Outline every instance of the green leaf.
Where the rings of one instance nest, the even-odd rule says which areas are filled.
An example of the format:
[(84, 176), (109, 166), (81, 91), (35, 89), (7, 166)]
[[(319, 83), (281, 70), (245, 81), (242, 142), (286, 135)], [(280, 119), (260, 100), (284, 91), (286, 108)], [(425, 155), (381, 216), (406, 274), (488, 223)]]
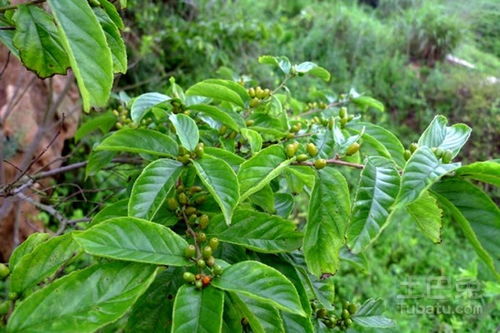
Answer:
[(400, 181), (399, 174), (393, 162), (385, 158), (376, 156), (367, 158), (365, 166), (361, 173), (356, 199), (353, 206), (353, 210), (349, 229), (347, 235), (349, 246), (354, 253), (359, 253), (376, 239), (387, 225), (390, 213), (390, 208), (393, 204), (398, 194)]
[(330, 73), (324, 68), (317, 65), (317, 64), (310, 62), (304, 62), (302, 63), (297, 65), (295, 68), (298, 73), (306, 73), (320, 78), (325, 81), (329, 81), (331, 77)]
[(51, 16), (41, 8), (35, 6), (25, 5), (19, 7), (16, 11), (14, 17), (16, 24), (16, 28), (13, 43), (18, 49), (21, 60), (26, 67), (36, 73), (39, 77), (44, 78), (49, 77), (55, 74), (65, 74), (69, 65), (69, 60), (59, 37), (57, 28), (53, 21)]
[(492, 160), (490, 161), (476, 162), (459, 168), (455, 171), (456, 175), (469, 178), (497, 186), (500, 186), (500, 162), (497, 160)]
[(345, 244), (345, 236), (350, 210), (350, 200), (349, 191), (346, 179), (338, 170), (331, 168), (327, 168), (319, 170), (313, 191), (310, 199), (308, 216), (305, 230), (303, 250), (308, 269), (313, 274), (318, 276), (324, 273), (335, 273), (339, 265), (339, 254), (340, 248)]
[(124, 29), (125, 27), (119, 13), (118, 12), (116, 8), (112, 3), (107, 0), (98, 0), (100, 4), (113, 22), (120, 30)]
[(117, 262), (113, 262), (93, 266), (66, 276), (53, 282), (43, 289), (31, 295), (18, 305), (8, 321), (7, 332), (94, 332), (99, 328), (122, 317), (137, 299), (148, 287), (155, 277), (155, 267), (147, 265)]
[(152, 162), (144, 168), (142, 172), (136, 180), (131, 191), (128, 209), (128, 215), (134, 217), (150, 220), (155, 216), (163, 203), (169, 191), (175, 183), (182, 169), (183, 164), (177, 161), (169, 159), (159, 159)]
[(82, 98), (84, 110), (88, 111), (91, 106), (106, 106), (111, 91), (113, 80), (113, 66), (111, 52), (107, 44), (105, 35), (103, 30), (87, 1), (59, 0), (48, 0), (49, 6), (55, 18), (64, 47), (69, 57), (70, 64), (77, 81)]
[(124, 42), (121, 36), (119, 29), (111, 18), (105, 10), (101, 8), (94, 8), (94, 12), (105, 34), (106, 40), (109, 47), (111, 51), (113, 66), (113, 71), (116, 73), (126, 73), (127, 69), (127, 58), (126, 47)]
[(260, 190), (272, 180), (280, 174), (284, 168), (294, 161), (294, 159), (288, 159), (281, 145), (274, 145), (264, 149), (248, 160), (241, 165), (238, 174), (238, 179), (240, 184), (241, 202), (252, 194)]
[(238, 295), (234, 293), (229, 293), (234, 306), (246, 317), (253, 332), (258, 333), (284, 332), (283, 322), (280, 316), (280, 312), (269, 304), (242, 295)]
[(244, 108), (244, 102), (238, 91), (236, 91), (228, 86), (224, 80), (205, 80), (194, 85), (189, 88), (186, 92), (186, 96), (200, 96), (212, 98), (217, 100), (229, 102)]
[(367, 96), (361, 96), (350, 99), (352, 102), (357, 105), (361, 108), (365, 109), (370, 107), (380, 111), (383, 112), (385, 111), (385, 108), (383, 104), (379, 101), (371, 97)]
[(93, 226), (100, 223), (112, 218), (117, 217), (123, 217), (128, 216), (128, 207), (129, 199), (125, 199), (118, 201), (107, 206), (106, 206), (93, 217), (89, 226)]
[(222, 160), (229, 164), (233, 169), (239, 169), (240, 164), (242, 164), (245, 160), (245, 159), (233, 153), (223, 149), (214, 147), (205, 147), (205, 154), (207, 154), (211, 156)]
[(225, 87), (237, 93), (240, 97), (244, 103), (249, 101), (250, 97), (246, 89), (239, 83), (232, 80), (212, 79), (208, 79), (202, 82), (220, 85)]
[(149, 111), (154, 107), (158, 105), (167, 101), (171, 100), (171, 97), (166, 95), (154, 92), (146, 93), (141, 95), (134, 100), (131, 106), (130, 116), (133, 121), (138, 124)]
[(94, 175), (103, 170), (113, 159), (117, 153), (114, 151), (100, 151), (92, 150), (88, 158), (88, 161), (85, 170), (85, 179), (92, 175)]
[(460, 165), (459, 163), (441, 164), (429, 147), (423, 146), (416, 150), (407, 162), (403, 171), (400, 190), (396, 202), (400, 206), (410, 203), (418, 199), (421, 195), (444, 175), (458, 168)]
[(211, 236), (217, 236), (221, 241), (239, 245), (257, 252), (269, 253), (288, 252), (300, 247), (302, 243), (302, 234), (296, 230), (296, 226), (293, 222), (274, 216), (252, 210), (235, 210), (231, 226), (226, 226), (220, 217), (213, 218), (207, 233)]
[(78, 129), (75, 134), (75, 141), (79, 141), (88, 134), (97, 130), (101, 130), (102, 133), (105, 134), (113, 127), (117, 120), (116, 116), (112, 112), (107, 112), (100, 115), (91, 118), (81, 125)]
[(74, 242), (70, 233), (62, 236), (55, 237), (34, 247), (32, 252), (24, 255), (19, 261), (12, 272), (10, 284), (10, 291), (20, 293), (42, 281), (46, 278), (56, 273), (58, 269), (71, 259), (79, 249), (78, 244)]
[(210, 193), (211, 193), (221, 209), (225, 219), (226, 224), (230, 225), (233, 212), (239, 201), (239, 186), (237, 177), (232, 168), (227, 163), (220, 159), (205, 155), (202, 159), (194, 160), (193, 163), (199, 177)]
[(394, 321), (381, 315), (381, 311), (382, 301), (379, 299), (368, 299), (358, 310), (352, 318), (354, 322), (363, 327), (374, 328), (387, 328), (394, 327), (395, 325)]
[(199, 133), (198, 128), (194, 120), (188, 116), (183, 114), (173, 114), (168, 117), (174, 126), (178, 137), (182, 145), (183, 146), (190, 151), (194, 151), (195, 148), (199, 141)]
[(407, 212), (411, 216), (425, 236), (432, 240), (435, 243), (441, 243), (441, 231), (442, 223), (441, 219), (442, 215), (442, 210), (438, 206), (435, 198), (426, 191), (421, 197), (406, 207)]
[(439, 194), (438, 200), (444, 204), (443, 208), (446, 208), (462, 229), (466, 237), (471, 243), (475, 249), (479, 257), (494, 271), (496, 266), (498, 272), (500, 266), (498, 254), (500, 253), (500, 244), (497, 239), (500, 239), (500, 211), (497, 205), (481, 189), (466, 181), (455, 177), (446, 179), (434, 185), (432, 189), (435, 194)]
[(335, 145), (335, 141), (333, 136), (333, 132), (330, 130), (324, 129), (326, 130), (320, 131), (312, 136), (312, 143), (315, 144), (318, 149), (318, 158), (328, 159), (334, 157)]
[(280, 56), (274, 57), (276, 56), (263, 55), (258, 58), (258, 62), (262, 64), (266, 64), (276, 66), (280, 68), (285, 74), (290, 74), (290, 73), (292, 66), (288, 58), (284, 56)]
[(42, 244), (50, 238), (50, 235), (46, 233), (40, 233), (36, 232), (38, 233), (31, 234), (27, 239), (14, 249), (9, 259), (9, 267), (12, 272), (17, 265), (26, 255), (30, 255), (38, 245)]
[(178, 155), (178, 146), (175, 140), (164, 134), (153, 130), (143, 129), (122, 129), (112, 134), (101, 142), (95, 149), (97, 151), (114, 151), (121, 152), (144, 153), (159, 156), (172, 157)]
[(214, 106), (203, 104), (197, 104), (195, 105), (190, 105), (187, 109), (196, 111), (206, 115), (236, 131), (239, 131), (240, 127), (230, 114)]
[(156, 278), (146, 291), (145, 291), (133, 306), (130, 312), (125, 330), (125, 332), (141, 333), (148, 333), (152, 332), (159, 333), (167, 333), (171, 332), (174, 298), (177, 291), (186, 282), (182, 279), (183, 269), (176, 267), (171, 267), (158, 274)]
[(256, 206), (260, 207), (261, 208), (266, 212), (272, 214), (275, 212), (275, 202), (274, 193), (272, 188), (269, 184), (264, 187), (264, 188), (257, 192), (253, 194), (249, 197), (250, 201)]
[(388, 152), (390, 153), (391, 157), (396, 163), (400, 167), (404, 166), (406, 162), (404, 158), (404, 152), (405, 148), (397, 137), (391, 132), (380, 126), (371, 123), (365, 122), (349, 122), (348, 127), (360, 131), (364, 128), (366, 134), (372, 137), (380, 143), (384, 145)]
[(243, 136), (248, 142), (252, 153), (258, 153), (262, 148), (263, 139), (259, 133), (253, 130), (244, 128), (242, 130), (241, 128), (241, 133)]
[(144, 220), (131, 217), (118, 217), (107, 220), (83, 232), (74, 235), (75, 240), (79, 243), (86, 252), (92, 255), (120, 260), (148, 263), (162, 265), (181, 266), (190, 265), (184, 256), (184, 250), (188, 245), (184, 239), (168, 228), (161, 225)]
[(304, 317), (294, 314), (286, 312), (281, 312), (281, 316), (283, 321), (283, 325), (285, 329), (284, 331), (288, 333), (302, 332), (305, 333), (313, 333), (315, 332), (309, 317)]
[(316, 173), (314, 169), (308, 166), (297, 166), (288, 166), (285, 170), (285, 175), (289, 186), (292, 193), (300, 193), (305, 185), (311, 190), (313, 189), (315, 183), (316, 177)]
[(293, 209), (294, 203), (294, 199), (292, 195), (288, 193), (275, 193), (274, 197), (275, 199), (275, 214), (281, 217), (286, 218), (289, 216)]
[(183, 285), (179, 290), (175, 299), (173, 313), (173, 321), (172, 332), (181, 333), (185, 332), (190, 333), (197, 332), (216, 333), (220, 332), (222, 327), (222, 319), (224, 299), (224, 292), (210, 286), (201, 290), (197, 290), (194, 286), (188, 285)]
[(471, 133), (471, 128), (463, 123), (455, 124), (451, 126), (447, 126), (448, 121), (446, 117), (437, 115), (420, 137), (418, 143), (421, 146), (426, 146), (430, 148), (437, 147), (446, 150), (452, 151), (453, 158), (457, 155), (462, 147), (467, 141)]
[[(18, 58), (20, 58), (19, 52), (17, 48), (14, 46), (13, 41), (15, 33), (15, 30), (6, 30), (0, 29), (0, 42), (4, 44), (12, 54), (16, 56)], [(10, 26), (9, 24), (5, 23), (0, 20), (0, 28)]]
[(303, 311), (298, 294), (294, 286), (286, 277), (276, 270), (259, 262), (253, 261), (243, 261), (224, 269), (222, 276), (213, 280), (212, 285), (223, 290), (235, 292), (272, 305), (282, 310), (298, 314), (305, 317), (304, 309)]

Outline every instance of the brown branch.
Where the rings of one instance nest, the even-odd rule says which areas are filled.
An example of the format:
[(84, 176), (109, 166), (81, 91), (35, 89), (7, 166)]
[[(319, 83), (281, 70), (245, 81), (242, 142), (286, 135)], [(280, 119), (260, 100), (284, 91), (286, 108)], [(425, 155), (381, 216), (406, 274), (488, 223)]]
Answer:
[[(326, 160), (327, 164), (331, 164), (345, 166), (361, 169), (365, 168), (363, 164), (353, 163), (333, 158), (334, 159), (330, 159)], [(296, 162), (298, 163), (294, 163), (294, 165), (301, 165), (314, 166), (314, 162)]]

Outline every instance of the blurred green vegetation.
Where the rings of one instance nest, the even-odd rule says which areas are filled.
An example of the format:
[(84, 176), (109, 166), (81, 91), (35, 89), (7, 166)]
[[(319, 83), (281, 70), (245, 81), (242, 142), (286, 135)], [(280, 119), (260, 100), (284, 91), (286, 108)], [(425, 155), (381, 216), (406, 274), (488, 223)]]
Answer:
[[(169, 86), (168, 78), (173, 76), (181, 86), (186, 87), (198, 80), (214, 77), (255, 80), (266, 88), (274, 88), (281, 79), (266, 66), (258, 65), (257, 58), (261, 54), (284, 55), (297, 62), (310, 60), (330, 70), (333, 75), (332, 81), (326, 84), (318, 79), (302, 78), (291, 83), (290, 89), (305, 102), (326, 101), (326, 97), (355, 90), (377, 98), (385, 104), (387, 112), (370, 114), (378, 123), (399, 133), (405, 145), (415, 140), (436, 113), (447, 115), (451, 123), (464, 122), (473, 128), (473, 134), (462, 155), (465, 162), (497, 158), (500, 147), (500, 83), (492, 83), (493, 78), (500, 79), (500, 2), (495, 0), (401, 0), (329, 1), (311, 0), (225, 1), (221, 0), (151, 1), (129, 0), (129, 9), (122, 11), (126, 21), (130, 69), (127, 74), (119, 78), (115, 90), (133, 96), (149, 91), (166, 92)], [(397, 320), (398, 326), (393, 332), (493, 332), (500, 321), (499, 284), (488, 281), (473, 250), (466, 246), (461, 232), (451, 223), (446, 223), (443, 229), (443, 244), (434, 245), (418, 233), (415, 226), (401, 221), (391, 225), (366, 255), (367, 265), (354, 266), (346, 263), (336, 277), (336, 289), (339, 296), (360, 301), (369, 297), (383, 297), (388, 305), (387, 315)], [(444, 276), (454, 280), (467, 276), (480, 284), (481, 295), (477, 298), (462, 298), (456, 291), (447, 296), (445, 303), (452, 306), (481, 305), (482, 312), (476, 315), (444, 314), (411, 315), (398, 310), (398, 294), (402, 292), (401, 283), (411, 276), (429, 277)], [(84, 180), (83, 170), (67, 173), (56, 181), (60, 184), (75, 184), (90, 191), (67, 197), (76, 191), (70, 187), (58, 186), (48, 201), (74, 218), (98, 208), (97, 203), (117, 201), (137, 174), (137, 167), (118, 166)], [(67, 163), (77, 162), (88, 158), (92, 145), (102, 136), (89, 136), (79, 143), (71, 143), (66, 149), (72, 153)], [(471, 64), (474, 68), (453, 64), (446, 60), (448, 53)], [(46, 216), (47, 224), (51, 225), (50, 217)], [(493, 193), (498, 203), (498, 193)], [(110, 105), (116, 107), (118, 100)]]

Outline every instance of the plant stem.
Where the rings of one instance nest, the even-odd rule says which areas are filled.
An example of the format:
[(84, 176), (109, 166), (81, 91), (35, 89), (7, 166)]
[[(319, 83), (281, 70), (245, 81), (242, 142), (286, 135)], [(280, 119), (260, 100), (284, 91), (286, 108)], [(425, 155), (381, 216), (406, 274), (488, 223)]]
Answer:
[[(351, 167), (361, 169), (365, 168), (363, 164), (353, 163), (333, 158), (334, 159), (330, 159), (326, 160), (327, 164), (333, 164), (338, 165)], [(313, 162), (299, 162), (293, 164), (300, 165), (314, 166)]]
[(19, 6), (24, 5), (31, 5), (43, 3), (47, 0), (32, 0), (23, 3), (12, 5), (7, 6), (3, 7), (0, 7), (0, 13), (2, 13), (8, 10), (17, 9)]

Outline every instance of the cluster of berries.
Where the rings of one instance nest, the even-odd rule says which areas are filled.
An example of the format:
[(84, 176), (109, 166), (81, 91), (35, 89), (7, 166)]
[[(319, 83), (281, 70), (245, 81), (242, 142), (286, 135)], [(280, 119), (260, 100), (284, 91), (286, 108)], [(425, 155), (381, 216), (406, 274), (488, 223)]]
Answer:
[(322, 321), (325, 326), (329, 328), (337, 328), (342, 331), (346, 330), (354, 324), (351, 318), (356, 312), (357, 308), (354, 303), (346, 302), (343, 304), (343, 308), (341, 312), (337, 315), (332, 311), (320, 306), (313, 301), (312, 306), (317, 318)]

